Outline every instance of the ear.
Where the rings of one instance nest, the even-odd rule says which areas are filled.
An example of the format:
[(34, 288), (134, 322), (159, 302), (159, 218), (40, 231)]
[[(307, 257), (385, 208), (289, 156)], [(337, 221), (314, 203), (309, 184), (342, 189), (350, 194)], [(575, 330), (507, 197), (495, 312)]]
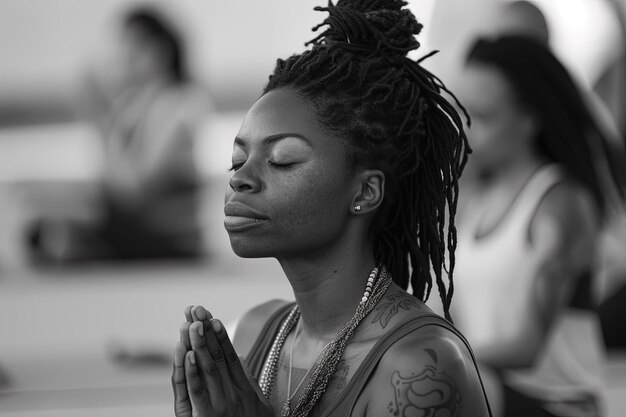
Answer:
[(378, 170), (365, 170), (357, 176), (357, 189), (353, 198), (353, 203), (350, 209), (352, 214), (359, 215), (375, 212), (382, 202), (384, 197), (385, 177), (382, 171)]

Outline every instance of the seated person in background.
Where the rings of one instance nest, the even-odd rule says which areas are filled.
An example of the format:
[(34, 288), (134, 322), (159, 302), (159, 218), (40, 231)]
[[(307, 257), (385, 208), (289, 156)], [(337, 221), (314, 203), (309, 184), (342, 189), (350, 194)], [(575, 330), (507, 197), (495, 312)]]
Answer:
[(601, 338), (592, 307), (591, 274), (597, 235), (610, 205), (607, 190), (614, 189), (622, 177), (605, 137), (567, 71), (542, 43), (527, 37), (509, 35), (476, 41), (467, 58), (461, 97), (472, 118), (469, 140), (474, 152), (469, 164), (476, 175), (474, 184), (464, 184), (462, 194), (465, 201), (459, 215), (459, 235), (455, 274), (455, 301), (451, 310), (459, 329), (467, 335), (485, 372), (494, 371), (489, 397), (497, 416), (599, 416), (602, 360)]
[[(127, 14), (123, 22), (120, 44), (122, 79), (115, 90), (100, 91), (92, 87), (90, 104), (99, 104), (99, 108), (92, 108), (91, 112), (103, 138), (104, 164), (102, 188), (99, 194), (100, 215), (95, 224), (65, 224), (65, 237), (62, 242), (46, 239), (46, 222), (43, 223), (35, 240), (41, 256), (59, 257), (64, 261), (110, 258), (128, 259), (182, 257), (194, 257), (200, 255), (202, 243), (197, 212), (199, 177), (194, 159), (194, 138), (198, 123), (208, 110), (207, 102), (190, 80), (186, 66), (184, 45), (175, 30), (154, 9), (136, 9)], [(51, 247), (55, 245), (65, 245), (62, 249)]]
[[(595, 296), (605, 342), (608, 349), (626, 349), (626, 334), (623, 330), (623, 324), (626, 320), (626, 260), (623, 255), (626, 251), (626, 208), (617, 202), (604, 223), (597, 246), (597, 255), (594, 277)], [(615, 50), (622, 51), (620, 60), (619, 54), (611, 59), (599, 53), (602, 59), (597, 59), (600, 70), (594, 82), (593, 90), (584, 88), (584, 83), (579, 84), (582, 88), (590, 110), (594, 112), (612, 147), (616, 147), (616, 152), (620, 152), (626, 144), (626, 70), (626, 15), (621, 18), (624, 30), (621, 38), (621, 42), (617, 42)], [(513, 1), (504, 5), (496, 23), (498, 33), (515, 34), (528, 36), (548, 46), (550, 42), (550, 33), (546, 19), (536, 3), (527, 1)], [(596, 28), (603, 22), (599, 18), (593, 30), (604, 30), (610, 34), (611, 28)], [(616, 20), (621, 20), (619, 11), (616, 15)], [(613, 37), (607, 36), (607, 40), (617, 41)]]

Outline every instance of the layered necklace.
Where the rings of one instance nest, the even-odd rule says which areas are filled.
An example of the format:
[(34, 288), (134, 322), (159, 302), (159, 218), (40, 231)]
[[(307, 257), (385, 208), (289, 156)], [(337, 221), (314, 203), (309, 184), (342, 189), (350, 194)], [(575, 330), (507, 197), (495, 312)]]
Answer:
[[(373, 269), (368, 278), (364, 294), (353, 316), (326, 346), (322, 350), (309, 382), (303, 390), (294, 408), (291, 408), (291, 367), (292, 363), (290, 358), (289, 378), (286, 400), (280, 414), (285, 417), (307, 417), (327, 388), (330, 379), (335, 372), (349, 340), (362, 320), (375, 306), (386, 291), (391, 282), (391, 276), (384, 265)], [(260, 387), (265, 397), (269, 399), (276, 380), (278, 368), (278, 361), (286, 338), (299, 321), (300, 312), (296, 304), (281, 325), (264, 364), (259, 382)], [(307, 377), (308, 371), (294, 392), (295, 395)], [(291, 347), (292, 357), (296, 334)]]

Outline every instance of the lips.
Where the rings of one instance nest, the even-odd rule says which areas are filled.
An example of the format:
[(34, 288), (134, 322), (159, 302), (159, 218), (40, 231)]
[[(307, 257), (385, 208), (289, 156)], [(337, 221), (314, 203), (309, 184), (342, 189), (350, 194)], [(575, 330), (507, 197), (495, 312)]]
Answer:
[(241, 230), (256, 226), (268, 220), (265, 216), (257, 212), (249, 207), (239, 203), (227, 203), (224, 207), (225, 218), (224, 221), (224, 225), (227, 231), (234, 231)]

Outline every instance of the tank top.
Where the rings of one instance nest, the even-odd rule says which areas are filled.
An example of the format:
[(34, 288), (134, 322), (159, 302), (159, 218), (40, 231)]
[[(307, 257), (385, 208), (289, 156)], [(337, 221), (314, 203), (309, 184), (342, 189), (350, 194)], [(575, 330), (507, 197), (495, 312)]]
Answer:
[[(377, 342), (365, 358), (335, 403), (323, 413), (322, 417), (346, 417), (351, 415), (358, 398), (386, 351), (397, 341), (408, 334), (425, 326), (437, 326), (445, 328), (456, 335), (464, 343), (471, 355), (474, 366), (477, 370), (477, 365), (470, 346), (461, 333), (441, 317), (433, 313), (428, 312), (406, 318), (388, 331)], [(281, 324), (287, 316), (295, 303), (291, 303), (279, 308), (269, 319), (265, 324), (246, 359), (246, 363), (251, 374), (258, 378), (261, 374), (265, 359), (278, 332)], [(482, 388), (486, 403), (488, 404), (484, 388)]]
[[(484, 236), (478, 238), (476, 233), (482, 217), (481, 206), (468, 205), (464, 225), (459, 229), (455, 269), (455, 295), (451, 310), (455, 323), (477, 351), (488, 348), (495, 341), (513, 336), (524, 323), (524, 318), (528, 316), (528, 306), (533, 303), (535, 287), (534, 279), (538, 273), (541, 255), (532, 250), (528, 233), (531, 220), (546, 193), (566, 177), (558, 165), (550, 164), (537, 169), (517, 196), (507, 212), (494, 229)], [(577, 401), (581, 397), (598, 394), (601, 383), (599, 372), (602, 367), (600, 340), (593, 314), (590, 310), (565, 308), (555, 319), (544, 343), (532, 367), (518, 370), (506, 370), (503, 375), (506, 384), (530, 396), (552, 403)]]

